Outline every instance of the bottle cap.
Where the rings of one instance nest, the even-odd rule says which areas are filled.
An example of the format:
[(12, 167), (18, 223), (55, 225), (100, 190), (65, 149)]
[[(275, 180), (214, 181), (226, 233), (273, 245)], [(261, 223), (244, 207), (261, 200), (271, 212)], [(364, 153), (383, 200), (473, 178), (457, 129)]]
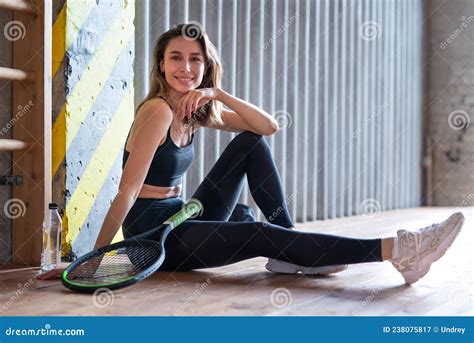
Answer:
[(58, 209), (59, 207), (57, 203), (49, 203), (49, 209)]

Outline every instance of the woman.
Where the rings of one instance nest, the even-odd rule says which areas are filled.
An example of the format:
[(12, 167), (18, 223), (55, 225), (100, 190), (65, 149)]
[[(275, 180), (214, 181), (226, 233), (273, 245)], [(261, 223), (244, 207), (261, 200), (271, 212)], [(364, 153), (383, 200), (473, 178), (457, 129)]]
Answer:
[[(273, 260), (275, 269), (306, 271), (313, 274), (325, 274), (341, 270), (348, 264), (390, 261), (410, 285), (427, 273), (432, 263), (441, 257), (459, 232), (464, 220), (462, 214), (456, 213), (442, 223), (412, 232), (399, 230), (396, 237), (380, 239), (356, 239), (338, 236), (296, 231), (285, 204), (280, 178), (268, 146), (262, 137), (276, 133), (279, 125), (267, 112), (221, 90), (221, 64), (216, 50), (204, 32), (194, 32), (194, 37), (186, 33), (188, 26), (181, 24), (160, 36), (154, 50), (154, 65), (152, 72), (151, 88), (146, 98), (138, 107), (135, 119), (126, 142), (123, 160), (123, 173), (117, 194), (109, 210), (96, 241), (95, 248), (109, 244), (122, 224), (125, 239), (154, 228), (182, 207), (184, 201), (181, 197), (182, 177), (194, 158), (193, 138), (196, 131), (203, 127), (240, 133), (231, 141), (192, 197), (202, 203), (204, 210), (199, 217), (185, 222), (169, 234), (166, 244), (166, 258), (160, 270), (179, 271), (220, 266), (263, 255)], [(269, 222), (226, 222), (236, 204), (246, 176), (252, 196)], [(63, 271), (59, 269), (39, 276), (44, 279), (59, 275)]]

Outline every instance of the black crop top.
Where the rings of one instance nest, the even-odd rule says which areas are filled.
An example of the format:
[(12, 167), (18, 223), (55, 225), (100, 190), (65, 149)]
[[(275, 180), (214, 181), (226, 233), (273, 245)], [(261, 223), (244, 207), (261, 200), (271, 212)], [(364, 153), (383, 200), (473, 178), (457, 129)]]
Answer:
[[(170, 134), (170, 127), (168, 130), (166, 139), (163, 144), (159, 145), (154, 155), (149, 169), (145, 179), (144, 183), (155, 186), (174, 186), (182, 183), (183, 174), (185, 173), (191, 164), (194, 158), (194, 149), (193, 145), (194, 133), (192, 133), (191, 140), (189, 144), (183, 147), (177, 146), (172, 140)], [(122, 168), (124, 168), (129, 155), (129, 152), (124, 149)], [(126, 141), (128, 141), (128, 136)]]

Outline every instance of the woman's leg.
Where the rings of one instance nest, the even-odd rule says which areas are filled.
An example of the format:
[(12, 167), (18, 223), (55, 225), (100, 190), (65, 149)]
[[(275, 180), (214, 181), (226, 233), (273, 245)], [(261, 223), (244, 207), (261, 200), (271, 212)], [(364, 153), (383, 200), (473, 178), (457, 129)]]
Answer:
[(186, 270), (221, 266), (260, 256), (277, 259), (307, 267), (315, 267), (339, 264), (350, 264), (368, 262), (382, 261), (381, 246), (381, 239), (356, 239), (338, 236), (288, 230), (277, 225), (261, 222), (231, 222), (191, 220), (182, 224), (172, 232), (165, 244), (167, 255), (161, 270)]
[(161, 269), (169, 271), (216, 267), (259, 256), (280, 259), (284, 261), (310, 267), (316, 267), (340, 264), (350, 264), (381, 261), (388, 259), (403, 276), (407, 284), (412, 284), (424, 276), (430, 269), (432, 263), (440, 259), (458, 235), (464, 222), (463, 213), (455, 213), (446, 220), (412, 232), (404, 230), (398, 230), (396, 239), (356, 239), (338, 236), (294, 231), (272, 224), (260, 222), (234, 222), (192, 221), (186, 222), (172, 232), (174, 236), (165, 242), (167, 254)]
[[(251, 132), (242, 132), (231, 141), (206, 177), (195, 192), (192, 198), (197, 198), (203, 203), (204, 213), (197, 219), (204, 220), (227, 221), (236, 204), (242, 188), (246, 174), (251, 194), (269, 222), (284, 228), (293, 228), (294, 226), (289, 214), (284, 197), (279, 174), (270, 152), (268, 145), (263, 137)], [(284, 273), (295, 273), (301, 271), (306, 274), (316, 275), (336, 272), (344, 270), (346, 266), (332, 266), (329, 270), (327, 267), (322, 269), (317, 267), (313, 268), (304, 267), (271, 258), (265, 266), (270, 271)]]
[(268, 145), (263, 137), (254, 133), (246, 131), (239, 134), (230, 142), (213, 167), (194, 193), (192, 197), (198, 199), (202, 202), (204, 211), (199, 220), (227, 221), (231, 214), (239, 198), (246, 175), (249, 184), (249, 188), (253, 198), (269, 222), (286, 228), (294, 226), (287, 209), (282, 188), (279, 174), (270, 152)]

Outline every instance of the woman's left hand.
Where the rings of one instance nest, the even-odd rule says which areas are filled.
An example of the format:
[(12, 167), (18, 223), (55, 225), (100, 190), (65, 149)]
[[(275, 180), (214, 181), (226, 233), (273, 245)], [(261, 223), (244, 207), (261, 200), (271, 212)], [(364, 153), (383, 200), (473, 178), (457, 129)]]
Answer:
[(218, 88), (202, 88), (200, 89), (196, 89), (189, 91), (186, 95), (182, 97), (177, 106), (176, 110), (178, 115), (180, 119), (188, 118), (202, 106), (206, 104), (215, 99), (218, 93)]

